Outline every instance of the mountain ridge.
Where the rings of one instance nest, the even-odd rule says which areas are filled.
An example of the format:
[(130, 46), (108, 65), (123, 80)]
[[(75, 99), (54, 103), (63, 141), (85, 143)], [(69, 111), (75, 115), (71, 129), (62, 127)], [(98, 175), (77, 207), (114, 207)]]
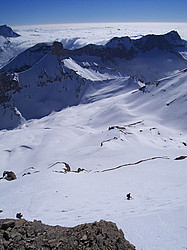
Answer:
[[(179, 47), (185, 48), (187, 46), (187, 42), (181, 39), (177, 31), (171, 31), (163, 35), (147, 35), (141, 38), (137, 39), (132, 39), (128, 36), (124, 37), (114, 37), (104, 45), (89, 44), (81, 48), (72, 50), (63, 49), (63, 45), (59, 42), (54, 42), (52, 46), (47, 43), (43, 43), (37, 44), (21, 53), (14, 59), (10, 62), (5, 66), (0, 69), (0, 73), (1, 72), (12, 70), (16, 72), (19, 72), (25, 69), (18, 69), (14, 68), (14, 63), (12, 66), (12, 62), (16, 61), (15, 64), (18, 64), (20, 59), (22, 60), (22, 63), (24, 63), (24, 58), (18, 58), (24, 55), (26, 60), (30, 55), (26, 53), (30, 52), (32, 53), (41, 52), (45, 54), (53, 50), (54, 47), (57, 46), (56, 51), (61, 50), (64, 52), (60, 55), (71, 56), (80, 56), (85, 55), (94, 56), (98, 56), (105, 60), (115, 57), (126, 58), (124, 59), (130, 60), (137, 56), (137, 52), (145, 52), (157, 48), (161, 50), (168, 50), (173, 49)], [(31, 63), (28, 67), (32, 67), (33, 64), (37, 62), (37, 58), (34, 63)], [(55, 53), (55, 51), (51, 53)], [(9, 65), (8, 69), (7, 65)]]
[[(20, 54), (8, 64), (0, 70), (0, 85), (1, 89), (0, 94), (0, 113), (3, 118), (0, 128), (8, 128), (7, 123), (7, 118), (10, 122), (12, 128), (18, 125), (20, 121), (20, 114), (27, 119), (40, 118), (49, 114), (53, 111), (59, 111), (63, 108), (70, 106), (79, 104), (83, 96), (89, 87), (95, 82), (111, 82), (119, 79), (118, 83), (128, 76), (132, 78), (134, 88), (137, 88), (171, 75), (187, 67), (187, 62), (180, 53), (180, 49), (186, 50), (186, 42), (182, 40), (176, 31), (172, 31), (164, 35), (148, 35), (139, 39), (132, 40), (128, 37), (116, 38), (111, 39), (106, 45), (88, 45), (79, 49), (71, 50), (64, 49), (60, 42), (54, 42), (52, 45), (44, 43), (38, 44), (28, 49)], [(129, 85), (128, 80), (124, 80), (124, 84)]]

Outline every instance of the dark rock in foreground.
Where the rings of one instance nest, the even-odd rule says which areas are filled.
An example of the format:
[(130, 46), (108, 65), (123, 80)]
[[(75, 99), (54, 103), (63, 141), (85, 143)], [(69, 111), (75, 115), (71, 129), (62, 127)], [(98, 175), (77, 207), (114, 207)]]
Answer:
[(1, 219), (0, 222), (0, 249), (20, 249), (18, 250), (27, 249), (81, 249), (92, 249), (96, 250), (107, 249), (114, 249), (133, 250), (136, 248), (127, 241), (124, 237), (122, 230), (118, 230), (117, 226), (114, 223), (110, 222), (103, 221), (80, 225), (72, 228), (68, 228), (57, 226), (49, 226), (44, 224), (40, 221), (29, 222), (25, 220)]

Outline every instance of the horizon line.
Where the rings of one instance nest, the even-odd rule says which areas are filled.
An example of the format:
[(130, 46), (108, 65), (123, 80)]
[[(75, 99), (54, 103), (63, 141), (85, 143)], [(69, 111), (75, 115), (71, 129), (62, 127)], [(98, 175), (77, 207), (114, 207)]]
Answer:
[[(117, 23), (115, 24), (130, 23), (176, 23), (187, 24), (187, 22), (179, 21), (124, 21), (120, 22), (116, 21), (113, 21), (109, 22), (71, 22), (55, 23), (48, 23), (32, 24), (28, 24), (14, 25), (10, 25), (11, 27), (15, 27), (32, 26), (36, 26), (53, 25), (68, 25), (85, 24), (108, 24), (112, 23), (110, 24)], [(1, 24), (0, 27), (1, 25), (5, 25), (9, 26), (9, 24)]]

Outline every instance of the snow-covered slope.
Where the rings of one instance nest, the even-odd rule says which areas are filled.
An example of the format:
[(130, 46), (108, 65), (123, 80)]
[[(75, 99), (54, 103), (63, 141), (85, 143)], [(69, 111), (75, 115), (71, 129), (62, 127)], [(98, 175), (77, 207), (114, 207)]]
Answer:
[[(186, 62), (179, 52), (186, 50), (185, 44), (178, 43), (178, 37), (169, 33), (163, 37), (169, 40), (170, 48), (165, 47), (167, 43), (156, 45), (150, 48), (150, 42), (146, 45), (149, 49), (144, 52), (145, 40), (135, 48), (137, 40), (133, 41), (128, 38), (114, 39), (104, 46), (92, 46), (72, 51), (65, 49), (58, 43), (27, 69), (17, 73), (7, 72), (1, 73), (1, 101), (2, 105), (0, 125), (4, 121), (4, 127), (21, 125), (13, 130), (0, 130), (0, 141), (1, 175), (5, 169), (15, 172), (17, 179), (8, 183), (5, 179), (0, 179), (0, 204), (0, 218), (15, 217), (16, 212), (22, 212), (25, 218), (30, 220), (39, 219), (45, 223), (70, 226), (102, 219), (114, 221), (125, 232), (125, 237), (135, 245), (138, 250), (163, 249), (183, 249), (187, 246), (186, 231), (187, 186), (186, 182), (187, 130), (187, 116), (186, 112), (187, 102), (187, 81)], [(127, 52), (133, 48), (136, 52), (131, 59), (117, 57), (110, 60), (104, 60), (102, 53), (94, 55), (93, 51), (114, 50), (125, 47)], [(125, 200), (128, 192), (132, 193), (133, 200)], [(142, 78), (154, 80), (149, 83), (143, 83)], [(22, 58), (30, 57), (31, 53)]]
[(142, 115), (151, 112), (153, 116), (158, 118), (159, 123), (163, 124), (167, 126), (172, 126), (177, 128), (181, 128), (182, 130), (187, 131), (187, 115), (186, 111), (187, 103), (187, 70), (185, 69), (169, 77), (161, 79), (151, 84), (149, 84), (137, 91), (134, 91), (129, 99), (129, 104), (135, 97), (137, 101), (135, 105), (135, 109), (142, 112)]
[[(12, 74), (2, 73), (2, 76), (6, 76), (1, 80), (11, 85), (15, 86), (16, 84), (17, 88), (11, 88), (3, 92), (3, 96), (1, 106), (1, 128), (11, 128), (15, 126), (15, 120), (17, 121), (16, 125), (19, 125), (21, 117), (15, 112), (15, 108), (19, 110), (24, 118), (29, 119), (36, 118), (40, 118), (51, 113), (53, 110), (58, 111), (65, 107), (75, 105), (79, 103), (82, 96), (85, 90), (86, 84), (86, 80), (78, 75), (73, 71), (65, 67), (58, 61), (56, 55), (48, 54), (38, 63), (28, 70), (18, 74)], [(87, 80), (87, 85), (89, 82)]]
[[(180, 88), (186, 86), (187, 73), (184, 72), (168, 79), (164, 79), (158, 85), (148, 86), (144, 90), (132, 90), (136, 83), (130, 78), (100, 83), (95, 82), (83, 99), (83, 103), (76, 106), (69, 107), (63, 110), (40, 119), (27, 121), (18, 129), (0, 132), (0, 151), (2, 166), (2, 171), (11, 170), (15, 172), (18, 179), (9, 183), (4, 179), (0, 181), (1, 189), (1, 217), (14, 217), (17, 212), (21, 211), (28, 220), (39, 219), (46, 223), (70, 226), (86, 222), (102, 219), (115, 221), (119, 227), (123, 229), (126, 237), (140, 249), (182, 249), (186, 244), (185, 230), (186, 212), (186, 159), (179, 161), (173, 159), (186, 153), (187, 136), (185, 128), (186, 124), (186, 117), (178, 116), (177, 112), (173, 112), (172, 122), (168, 126), (166, 107), (172, 112), (172, 105), (180, 105), (177, 101), (167, 107), (168, 99), (174, 94), (172, 84), (176, 85), (181, 77)], [(130, 201), (125, 200), (125, 195), (130, 191), (134, 199)], [(158, 92), (162, 91), (164, 82), (167, 88), (160, 97)], [(177, 124), (173, 125), (177, 118), (180, 126), (176, 130)], [(125, 90), (124, 83), (128, 83), (129, 89)], [(70, 171), (66, 171), (66, 164), (70, 165)], [(186, 107), (184, 102), (183, 113), (185, 113)], [(153, 96), (153, 100), (150, 104), (149, 101)]]
[(101, 60), (100, 64), (104, 63), (104, 64), (123, 75), (129, 75), (133, 77), (139, 78), (142, 82), (152, 82), (158, 79), (171, 74), (177, 70), (181, 70), (187, 67), (187, 62), (181, 54), (187, 51), (187, 45), (186, 41), (182, 40), (176, 31), (172, 31), (164, 35), (148, 35), (143, 37), (139, 39), (131, 39), (128, 37), (114, 38), (110, 40), (107, 44), (103, 46), (97, 45), (88, 45), (82, 48), (76, 50), (72, 52), (72, 55), (75, 59), (80, 60), (82, 55), (87, 55), (90, 61), (96, 60), (95, 56)]
[[(177, 32), (173, 31), (164, 35), (148, 35), (142, 38), (135, 40), (130, 39), (129, 37), (115, 38), (111, 39), (105, 46), (92, 45), (88, 45), (80, 49), (72, 50), (64, 49), (61, 43), (56, 42), (51, 45), (43, 44), (39, 44), (23, 52), (8, 64), (1, 69), (1, 76), (0, 74), (2, 88), (1, 95), (1, 108), (0, 106), (1, 121), (0, 128), (12, 128), (18, 125), (22, 119), (16, 110), (20, 112), (25, 119), (40, 118), (51, 113), (53, 111), (58, 111), (65, 107), (79, 104), (82, 97), (91, 82), (112, 81), (110, 80), (119, 78), (119, 82), (123, 77), (130, 76), (142, 86), (147, 82), (152, 82), (166, 76), (170, 75), (179, 70), (183, 69), (187, 66), (187, 62), (179, 52), (186, 51), (186, 42), (181, 39)], [(8, 88), (4, 86), (16, 85), (18, 87)]]
[(30, 68), (34, 65), (47, 54), (50, 50), (50, 45), (43, 43), (39, 44), (38, 44), (28, 49), (21, 53), (14, 59), (1, 69), (0, 68), (0, 72), (8, 72), (6, 71), (20, 72)]

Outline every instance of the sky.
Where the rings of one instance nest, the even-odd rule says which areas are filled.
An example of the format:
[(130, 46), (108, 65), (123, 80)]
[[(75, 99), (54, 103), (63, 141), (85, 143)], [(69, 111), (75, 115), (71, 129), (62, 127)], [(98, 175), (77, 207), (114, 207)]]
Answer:
[(79, 23), (102, 22), (187, 22), (187, 0), (0, 0), (0, 25), (5, 24), (14, 26), (17, 25), (47, 24), (64, 23)]

